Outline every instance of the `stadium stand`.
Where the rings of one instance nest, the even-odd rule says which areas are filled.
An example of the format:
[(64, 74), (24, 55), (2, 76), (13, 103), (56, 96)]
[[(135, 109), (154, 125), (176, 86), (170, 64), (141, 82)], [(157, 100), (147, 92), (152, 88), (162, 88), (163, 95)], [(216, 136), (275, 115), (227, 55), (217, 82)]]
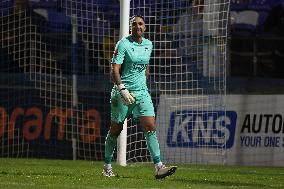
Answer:
[[(62, 52), (58, 51), (63, 48), (59, 46), (71, 42), (69, 41), (62, 42), (60, 36), (67, 35), (72, 30), (71, 20), (71, 16), (75, 14), (77, 18), (78, 30), (78, 50), (87, 55), (80, 62), (92, 62), (82, 68), (82, 72), (98, 72), (109, 73), (110, 59), (113, 49), (118, 37), (119, 25), (119, 1), (115, 0), (83, 0), (79, 3), (71, 0), (72, 6), (65, 4), (71, 1), (45, 0), (30, 0), (30, 1), (35, 12), (46, 18), (49, 28), (49, 32), (54, 34), (52, 36), (58, 39), (58, 44), (53, 43), (53, 47), (49, 45), (48, 40), (44, 40), (45, 35), (42, 36), (43, 41), (46, 41), (46, 47), (50, 52), (54, 51), (52, 56), (59, 61), (59, 65), (65, 65), (70, 59)], [(248, 1), (232, 0), (231, 13), (231, 24), (232, 38), (237, 36), (246, 38), (250, 36), (258, 38), (263, 35), (268, 36), (275, 30), (280, 34), (282, 30), (278, 28), (276, 29), (269, 29), (273, 23), (269, 23), (269, 19), (272, 20), (273, 15), (270, 11), (282, 8), (284, 0), (254, 0)], [(153, 38), (161, 37), (160, 32), (165, 33), (169, 36), (173, 36), (172, 41), (168, 41), (164, 43), (159, 42), (153, 53), (157, 56), (164, 56), (166, 62), (168, 58), (167, 54), (177, 58), (177, 64), (181, 61), (178, 53), (176, 49), (179, 45), (177, 41), (172, 33), (176, 32), (174, 25), (178, 22), (177, 18), (186, 10), (181, 9), (186, 6), (187, 1), (166, 1), (162, 3), (155, 2), (156, 6), (154, 10), (152, 7), (154, 0), (146, 0), (144, 6), (137, 6), (140, 8), (131, 10), (131, 14), (137, 14), (142, 13), (146, 15), (151, 15), (150, 13), (154, 13), (159, 17), (152, 18), (151, 16), (146, 19), (156, 19), (156, 23), (161, 27), (152, 27), (147, 28), (152, 32), (156, 32), (156, 36), (149, 36)], [(266, 55), (271, 57), (271, 51), (267, 52), (259, 47), (250, 50), (246, 53), (239, 52), (238, 45), (232, 48), (233, 60), (235, 56), (243, 58), (246, 62), (251, 60), (256, 61), (252, 53), (259, 49), (258, 56)], [(173, 12), (161, 11), (167, 9), (172, 6), (179, 7), (179, 11), (171, 11)], [(64, 7), (71, 7), (73, 6), (82, 11), (75, 11), (69, 8), (63, 11)], [(4, 1), (1, 6), (9, 6), (10, 1)], [(278, 48), (275, 54), (279, 55), (282, 50)], [(142, 3), (138, 0), (132, 0), (131, 3), (138, 3)], [(249, 40), (253, 42), (250, 46), (254, 47), (254, 40)], [(157, 28), (160, 28), (160, 31), (153, 31)], [(242, 39), (237, 42), (242, 44)], [(167, 51), (162, 51), (165, 47)], [(160, 12), (164, 13), (164, 15), (158, 13)], [(257, 60), (263, 60), (262, 58)], [(70, 70), (69, 68), (64, 70)]]
[(275, 45), (277, 41), (283, 41), (284, 25), (283, 21), (284, 15), (283, 0), (254, 0), (248, 1), (232, 0), (231, 9), (231, 72), (232, 76), (276, 77), (284, 77), (275, 70), (281, 69), (279, 62), (281, 56), (278, 56), (279, 49), (283, 49), (283, 45)]
[[(284, 1), (282, 0), (256, 0), (246, 1), (232, 0), (231, 9), (233, 22), (231, 22), (232, 26), (233, 32), (236, 32), (236, 35), (240, 34), (242, 35), (245, 31), (245, 35), (248, 34), (254, 34), (257, 32), (264, 32), (264, 28), (268, 17), (268, 15), (272, 14), (272, 13), (276, 7), (282, 7)], [(246, 31), (251, 31), (249, 32)]]

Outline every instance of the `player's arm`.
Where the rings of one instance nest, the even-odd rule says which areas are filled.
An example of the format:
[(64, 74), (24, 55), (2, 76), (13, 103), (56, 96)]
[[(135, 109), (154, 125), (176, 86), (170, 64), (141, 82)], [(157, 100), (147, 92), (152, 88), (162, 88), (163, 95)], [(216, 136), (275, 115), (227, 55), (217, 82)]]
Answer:
[(121, 64), (118, 64), (112, 63), (112, 66), (111, 73), (113, 81), (120, 93), (123, 99), (125, 104), (127, 105), (131, 104), (135, 102), (135, 100), (133, 96), (128, 90), (125, 86), (126, 85), (122, 84), (120, 72), (121, 66)]
[(122, 64), (118, 64), (112, 63), (111, 66), (111, 74), (114, 84), (118, 86), (118, 85), (122, 84), (121, 79), (120, 73), (121, 65)]
[(125, 104), (128, 105), (134, 103), (135, 101), (134, 97), (133, 97), (122, 82), (121, 79), (121, 68), (124, 61), (126, 50), (122, 42), (119, 42), (116, 47), (112, 60), (111, 69), (111, 75), (114, 83), (119, 91), (122, 98)]
[(147, 80), (149, 76), (149, 65), (147, 65), (146, 67), (145, 74)]
[(122, 84), (121, 79), (121, 68), (125, 58), (126, 50), (125, 44), (121, 41), (119, 41), (116, 45), (111, 62), (111, 76), (113, 81), (115, 85), (119, 85)]

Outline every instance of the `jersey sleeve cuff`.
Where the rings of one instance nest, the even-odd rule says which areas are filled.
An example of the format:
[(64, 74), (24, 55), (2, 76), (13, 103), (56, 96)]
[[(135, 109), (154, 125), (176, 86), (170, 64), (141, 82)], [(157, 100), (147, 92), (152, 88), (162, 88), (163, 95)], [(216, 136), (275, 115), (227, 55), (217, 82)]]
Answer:
[(117, 84), (117, 89), (120, 91), (126, 89), (125, 85), (123, 84), (119, 84), (118, 86)]

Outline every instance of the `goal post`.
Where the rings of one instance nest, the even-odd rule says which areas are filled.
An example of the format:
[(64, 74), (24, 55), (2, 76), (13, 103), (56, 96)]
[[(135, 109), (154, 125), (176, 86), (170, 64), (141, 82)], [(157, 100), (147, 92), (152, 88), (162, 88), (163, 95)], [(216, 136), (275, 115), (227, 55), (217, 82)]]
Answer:
[[(120, 0), (120, 39), (129, 34), (129, 26), (130, 8), (130, 1), (132, 0)], [(124, 122), (123, 126), (123, 130), (121, 132), (119, 138), (118, 136), (117, 151), (117, 163), (122, 166), (126, 166), (126, 160), (127, 142), (127, 118)]]

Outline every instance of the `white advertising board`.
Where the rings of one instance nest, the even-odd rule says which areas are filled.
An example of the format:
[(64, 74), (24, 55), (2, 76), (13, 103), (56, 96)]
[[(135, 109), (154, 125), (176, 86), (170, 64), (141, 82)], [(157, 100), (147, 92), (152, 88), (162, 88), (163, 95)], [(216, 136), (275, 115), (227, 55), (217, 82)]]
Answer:
[[(213, 107), (219, 107), (206, 100), (200, 102), (200, 98), (196, 98), (196, 96), (183, 96), (179, 99), (163, 95), (160, 98), (160, 104), (158, 108), (157, 119), (157, 132), (161, 148), (162, 156), (165, 161), (187, 163), (195, 162), (200, 163), (222, 163), (233, 165), (247, 165), (270, 166), (284, 166), (284, 95), (227, 95), (224, 99), (226, 103), (226, 111)], [(203, 99), (214, 99), (214, 96), (208, 96)]]

